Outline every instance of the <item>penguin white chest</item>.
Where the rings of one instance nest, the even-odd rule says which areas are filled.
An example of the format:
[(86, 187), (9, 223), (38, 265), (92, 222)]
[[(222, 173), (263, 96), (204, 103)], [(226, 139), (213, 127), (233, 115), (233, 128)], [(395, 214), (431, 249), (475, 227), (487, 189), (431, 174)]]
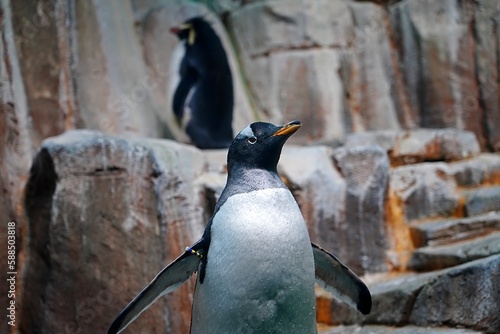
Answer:
[(316, 333), (314, 286), (314, 261), (309, 237), (305, 223), (297, 204), (288, 189), (280, 188), (272, 188), (233, 195), (222, 205), (213, 219), (211, 230), (211, 241), (208, 254), (205, 281), (197, 285), (193, 308), (192, 333)]

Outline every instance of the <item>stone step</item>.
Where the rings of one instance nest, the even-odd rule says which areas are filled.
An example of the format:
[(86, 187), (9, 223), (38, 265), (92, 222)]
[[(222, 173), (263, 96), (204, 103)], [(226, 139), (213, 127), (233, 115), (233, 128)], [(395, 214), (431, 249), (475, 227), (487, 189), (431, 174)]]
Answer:
[(476, 157), (466, 160), (454, 162), (449, 164), (450, 171), (456, 181), (457, 185), (464, 187), (477, 187), (486, 184), (500, 184), (500, 154), (488, 153), (482, 153)]
[(387, 333), (394, 334), (469, 334), (482, 333), (477, 331), (467, 329), (459, 328), (437, 327), (426, 327), (410, 326), (396, 327), (376, 325), (361, 326), (355, 325), (351, 325), (349, 326), (341, 326), (325, 328), (320, 329), (318, 333), (321, 334), (383, 334)]
[(489, 187), (466, 191), (463, 193), (466, 197), (465, 207), (465, 211), (467, 216), (473, 216), (492, 211), (500, 211), (500, 186), (493, 187)]
[(491, 212), (477, 216), (462, 218), (441, 220), (422, 223), (412, 223), (410, 227), (411, 234), (415, 247), (433, 246), (437, 246), (482, 236), (495, 231), (500, 231), (500, 211), (496, 212)]
[(500, 302), (500, 290), (497, 285), (500, 280), (500, 253), (450, 268), (432, 272), (404, 274), (394, 278), (389, 274), (383, 279), (370, 283), (368, 277), (363, 279), (367, 282), (372, 295), (373, 303), (372, 309), (369, 315), (364, 316), (356, 310), (338, 301), (334, 297), (330, 297), (331, 325), (348, 325), (355, 324), (365, 326), (369, 325), (400, 326), (411, 325), (421, 327), (437, 327), (444, 326), (454, 328), (465, 328), (486, 333), (500, 333)]
[(436, 246), (431, 246), (420, 248), (414, 251), (408, 265), (408, 269), (418, 271), (425, 271), (436, 270), (450, 267), (500, 253), (500, 232), (496, 232), (485, 236), (470, 240), (458, 242), (450, 245)]

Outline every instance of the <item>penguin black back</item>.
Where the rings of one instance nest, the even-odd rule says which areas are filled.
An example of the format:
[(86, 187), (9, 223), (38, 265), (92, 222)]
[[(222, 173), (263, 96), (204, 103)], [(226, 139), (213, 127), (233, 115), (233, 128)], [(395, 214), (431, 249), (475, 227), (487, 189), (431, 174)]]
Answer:
[(216, 148), (228, 148), (233, 138), (232, 121), (233, 106), (234, 102), (232, 76), (227, 57), (221, 41), (209, 23), (199, 16), (186, 21), (178, 27), (174, 27), (170, 30), (177, 35), (180, 40), (184, 42), (185, 52), (179, 68), (181, 79), (174, 94), (173, 103), (173, 111), (178, 120), (182, 120), (186, 101), (190, 91), (194, 90), (188, 103), (191, 110), (191, 119), (187, 125), (186, 131), (192, 142), (198, 147), (203, 149)]

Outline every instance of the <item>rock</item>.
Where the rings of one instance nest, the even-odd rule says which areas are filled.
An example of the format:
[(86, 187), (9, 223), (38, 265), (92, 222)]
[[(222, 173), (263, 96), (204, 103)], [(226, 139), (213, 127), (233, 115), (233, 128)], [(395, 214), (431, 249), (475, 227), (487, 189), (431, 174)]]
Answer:
[[(271, 122), (280, 123), (290, 119), (304, 119), (303, 128), (297, 135), (290, 138), (290, 143), (302, 143), (323, 140), (333, 140), (341, 138), (344, 134), (343, 121), (342, 88), (337, 72), (339, 68), (339, 56), (337, 52), (328, 50), (299, 50), (285, 53), (279, 53), (270, 55), (267, 60), (268, 71), (264, 71), (269, 75), (268, 80), (264, 80), (264, 84), (259, 90), (264, 95), (268, 95), (268, 105), (263, 105), (263, 109), (270, 114)], [(269, 91), (273, 92), (270, 96)]]
[[(58, 20), (63, 20), (65, 14), (62, 5), (59, 9), (54, 2), (37, 0), (25, 5), (17, 1), (11, 1), (13, 26), (16, 37), (16, 45), (25, 88), (29, 115), (32, 120), (30, 134), (33, 145), (37, 148), (44, 138), (60, 134), (66, 127), (66, 122), (71, 123), (73, 119), (74, 107), (74, 98), (71, 93), (66, 91), (71, 86), (67, 53), (61, 50), (63, 37), (60, 25)], [(63, 90), (66, 94), (66, 101), (60, 95)]]
[(144, 46), (144, 55), (152, 81), (155, 85), (152, 94), (159, 111), (158, 117), (169, 126), (176, 140), (188, 142), (189, 140), (185, 133), (177, 126), (172, 109), (172, 99), (179, 80), (178, 70), (183, 52), (183, 45), (179, 43), (178, 38), (169, 31), (171, 27), (179, 25), (186, 20), (195, 16), (202, 16), (209, 21), (221, 40), (227, 55), (233, 78), (234, 99), (233, 124), (233, 131), (235, 135), (247, 125), (258, 118), (251, 106), (241, 77), (237, 59), (228, 35), (221, 21), (203, 5), (185, 1), (164, 2), (151, 7), (149, 12), (141, 22), (142, 32), (142, 39)]
[[(21, 331), (29, 332), (34, 325), (40, 333), (74, 331), (88, 332), (96, 330), (104, 333), (116, 315), (161, 269), (201, 236), (204, 225), (200, 194), (193, 180), (202, 173), (205, 162), (199, 150), (168, 141), (146, 140), (128, 141), (89, 131), (74, 131), (45, 141), (35, 159), (26, 191), (26, 206), (30, 223), (28, 239), (26, 282), (31, 282), (21, 289), (24, 302), (20, 314)], [(144, 333), (165, 332), (167, 327), (176, 332), (187, 332), (189, 327), (191, 300), (194, 284), (193, 279), (178, 291), (159, 301), (132, 324), (131, 329)], [(38, 294), (43, 298), (29, 298)]]
[(314, 47), (346, 46), (351, 42), (354, 32), (351, 15), (347, 1), (313, 1), (308, 4), (298, 0), (290, 1), (260, 1), (233, 12), (230, 16), (231, 31), (235, 32), (239, 48), (246, 56), (251, 58), (265, 56), (276, 51)]
[(451, 163), (449, 166), (452, 173), (458, 185), (468, 187), (479, 186), (483, 184), (500, 184), (500, 155), (494, 154), (483, 153), (473, 159)]
[[(465, 2), (454, 0), (437, 1), (427, 0), (406, 0), (390, 7), (392, 27), (397, 42), (401, 69), (406, 80), (406, 91), (412, 104), (421, 114), (419, 125), (425, 128), (454, 128), (474, 132), (482, 148), (487, 148), (488, 136), (483, 126), (485, 117), (483, 105), (480, 99), (480, 91), (476, 66), (476, 53), (482, 51), (475, 48), (474, 28), (474, 5), (470, 2)], [(493, 48), (487, 56), (497, 57)]]
[(158, 85), (158, 78), (154, 78), (147, 68), (143, 58), (140, 42), (134, 29), (134, 21), (132, 8), (130, 2), (96, 0), (85, 2), (76, 2), (74, 8), (74, 20), (72, 28), (77, 29), (76, 37), (73, 42), (77, 45), (74, 60), (77, 71), (74, 78), (74, 84), (78, 87), (76, 96), (79, 112), (85, 128), (96, 129), (112, 134), (123, 134), (156, 137), (171, 137), (168, 125), (160, 121), (159, 115), (161, 111), (152, 96)]
[(425, 163), (398, 167), (393, 169), (390, 174), (389, 186), (394, 196), (398, 198), (402, 206), (405, 218), (407, 222), (418, 219), (445, 216), (449, 215), (459, 208), (459, 199), (455, 182), (446, 163), (437, 162), (439, 163)]
[[(10, 1), (3, 1), (0, 5), (0, 10), (2, 14), (2, 28), (0, 32), (2, 43), (0, 43), (0, 157), (2, 163), (0, 167), (0, 225), (0, 238), (2, 245), (0, 249), (0, 262), (4, 264), (3, 274), (0, 283), (0, 304), (7, 307), (12, 299), (7, 295), (10, 288), (7, 283), (6, 273), (13, 270), (18, 272), (16, 278), (17, 288), (24, 281), (23, 277), (24, 259), (21, 255), (24, 249), (25, 243), (26, 220), (22, 204), (23, 189), (28, 175), (28, 168), (31, 157), (31, 139), (29, 127), (29, 113), (21, 68), (16, 47), (16, 39), (12, 20), (13, 16)], [(8, 241), (8, 224), (11, 222), (15, 223), (15, 247), (16, 261), (14, 270), (8, 268)], [(9, 333), (13, 327), (8, 326), (7, 310), (0, 324), (0, 333)], [(19, 307), (22, 302), (19, 293), (16, 293), (16, 306)], [(20, 324), (17, 317), (16, 326)]]
[(436, 270), (454, 266), (480, 258), (486, 257), (500, 253), (500, 233), (495, 233), (484, 237), (474, 239), (470, 241), (463, 241), (449, 245), (419, 248), (414, 252), (407, 269), (419, 271), (423, 271)]
[(380, 144), (388, 153), (393, 165), (399, 165), (412, 164), (427, 161), (453, 161), (460, 160), (477, 156), (480, 152), (480, 147), (474, 134), (469, 131), (463, 131), (452, 129), (420, 129), (400, 132), (392, 131), (379, 131), (358, 133), (348, 135), (346, 141), (346, 146), (366, 145), (372, 143)]
[(346, 262), (351, 269), (360, 274), (371, 272), (382, 272), (387, 270), (386, 251), (389, 247), (385, 227), (385, 204), (389, 172), (389, 161), (385, 152), (379, 146), (370, 146), (350, 148), (341, 148), (334, 150), (333, 155), (335, 165), (345, 180), (346, 185), (345, 214), (345, 223), (339, 227), (336, 232), (339, 245), (338, 253)]
[(491, 212), (482, 215), (465, 218), (448, 219), (414, 224), (411, 225), (411, 229), (412, 239), (416, 247), (441, 245), (485, 235), (495, 231), (500, 230), (500, 212)]
[(308, 147), (292, 146), (285, 146), (278, 166), (280, 174), (296, 199), (307, 224), (311, 240), (326, 249), (337, 254), (343, 261), (360, 262), (359, 258), (347, 256), (341, 245), (345, 240), (345, 220), (346, 182), (333, 164), (332, 157), (332, 151), (329, 147), (321, 146)]
[(421, 327), (413, 326), (395, 327), (375, 325), (360, 326), (352, 325), (350, 326), (340, 326), (333, 328), (319, 331), (319, 334), (383, 334), (387, 333), (396, 334), (469, 334), (480, 333), (480, 332), (464, 329), (460, 329), (441, 327), (442, 328), (430, 327)]
[(323, 142), (337, 140), (347, 132), (386, 128), (399, 129), (399, 118), (407, 126), (414, 124), (408, 105), (405, 101), (404, 92), (390, 82), (399, 82), (400, 76), (387, 49), (391, 47), (386, 31), (387, 15), (382, 8), (369, 3), (359, 4), (348, 1), (325, 1), (319, 0), (306, 3), (298, 0), (255, 2), (232, 12), (229, 17), (230, 28), (236, 39), (243, 65), (249, 81), (249, 88), (255, 96), (257, 105), (272, 122), (281, 122), (285, 119), (306, 115), (310, 122), (304, 121), (304, 125), (309, 127), (310, 136), (294, 136), (295, 143)]
[(500, 151), (500, 135), (497, 130), (500, 123), (500, 101), (498, 97), (500, 96), (498, 63), (499, 59), (499, 55), (496, 46), (500, 40), (500, 36), (498, 28), (495, 24), (500, 17), (500, 13), (497, 0), (483, 0), (478, 2), (473, 2), (474, 7), (473, 30), (476, 46), (475, 58), (477, 69), (477, 77), (479, 89), (479, 97), (484, 109), (485, 131), (488, 137), (488, 148), (498, 152)]
[(415, 127), (417, 123), (411, 105), (408, 104), (406, 94), (400, 83), (402, 79), (401, 73), (391, 52), (392, 45), (388, 31), (389, 18), (387, 12), (380, 6), (369, 3), (359, 3), (350, 1), (349, 6), (352, 12), (355, 34), (353, 44), (347, 51), (347, 58), (343, 63), (342, 77), (347, 95), (344, 103), (348, 106), (352, 130), (347, 132), (358, 132), (374, 130), (398, 130), (402, 128)]
[(445, 326), (453, 328), (464, 327), (468, 329), (488, 333), (497, 333), (500, 329), (500, 321), (496, 315), (500, 312), (500, 305), (496, 302), (500, 297), (500, 292), (496, 286), (500, 269), (500, 255), (494, 255), (486, 258), (477, 260), (448, 269), (424, 274), (411, 274), (377, 283), (373, 283), (369, 285), (373, 300), (372, 312), (367, 316), (362, 316), (355, 310), (351, 309), (344, 305), (332, 299), (333, 317), (336, 324), (372, 324), (385, 325), (390, 324), (395, 326), (414, 325), (421, 327), (428, 326)]
[(472, 216), (492, 211), (500, 211), (500, 186), (495, 187), (491, 187), (475, 190), (471, 190), (466, 192), (466, 198), (465, 209), (468, 216)]
[(500, 267), (500, 254), (483, 259), (474, 261), (451, 269), (446, 271), (430, 284), (423, 286), (415, 300), (409, 322), (419, 326), (440, 326), (444, 325), (456, 327), (461, 326), (489, 333), (496, 333), (500, 331), (500, 320), (497, 316), (500, 312), (500, 291), (495, 283), (499, 281)]

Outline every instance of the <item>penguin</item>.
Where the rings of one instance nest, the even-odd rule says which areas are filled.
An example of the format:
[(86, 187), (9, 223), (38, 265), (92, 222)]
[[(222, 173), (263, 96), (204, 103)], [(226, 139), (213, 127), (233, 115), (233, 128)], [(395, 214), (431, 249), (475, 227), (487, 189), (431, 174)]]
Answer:
[(194, 145), (201, 149), (209, 149), (228, 148), (233, 139), (232, 122), (233, 107), (234, 101), (232, 76), (227, 57), (221, 41), (208, 22), (199, 16), (188, 20), (178, 27), (174, 27), (170, 29), (184, 44), (185, 52), (180, 64), (179, 72), (181, 79), (174, 93), (172, 108), (179, 125), (182, 121), (186, 100), (191, 92), (188, 104), (191, 111), (191, 118), (186, 127), (186, 132)]
[(166, 267), (124, 308), (111, 325), (108, 334), (118, 334), (161, 296), (176, 289), (197, 271), (197, 278), (192, 307), (191, 334), (256, 333), (291, 333), (308, 334), (317, 333), (315, 311), (315, 282), (341, 300), (364, 314), (368, 314), (371, 309), (372, 301), (369, 289), (354, 273), (333, 255), (310, 241), (306, 225), (297, 203), (277, 172), (277, 166), (284, 142), (301, 127), (300, 121), (293, 121), (281, 126), (260, 122), (253, 123), (242, 130), (234, 139), (228, 151), (227, 160), (228, 176), (226, 185), (216, 205), (214, 212), (200, 240), (185, 250), (181, 255)]

